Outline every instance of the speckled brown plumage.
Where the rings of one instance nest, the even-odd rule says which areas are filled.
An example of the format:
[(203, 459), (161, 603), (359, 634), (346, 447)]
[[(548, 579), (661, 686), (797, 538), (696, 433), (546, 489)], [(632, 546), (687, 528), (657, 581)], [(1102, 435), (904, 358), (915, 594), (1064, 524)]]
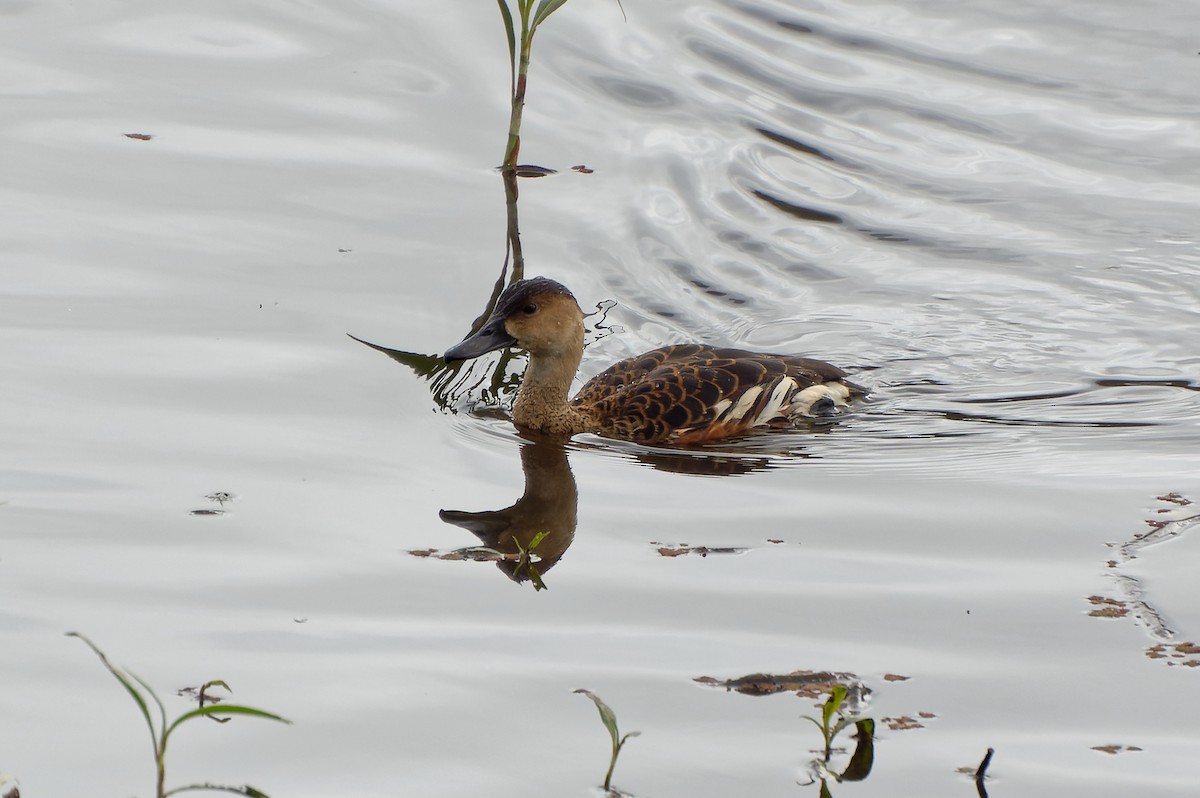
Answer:
[[(667, 442), (692, 443), (740, 434), (786, 417), (783, 413), (760, 419), (778, 388), (786, 387), (777, 405), (785, 408), (796, 392), (832, 381), (848, 386), (848, 395), (863, 395), (865, 390), (844, 380), (847, 373), (825, 362), (800, 357), (770, 354), (692, 344), (663, 347), (619, 362), (590, 379), (570, 403), (592, 422), (601, 435), (647, 443)], [(758, 395), (741, 413), (731, 414), (750, 388), (760, 388)], [(784, 379), (794, 380), (795, 386), (783, 386)]]
[(584, 432), (645, 443), (691, 444), (745, 433), (756, 427), (789, 422), (799, 417), (828, 414), (853, 396), (865, 395), (866, 390), (848, 381), (845, 372), (825, 362), (789, 355), (768, 354), (690, 344), (665, 347), (617, 362), (587, 382), (570, 402), (566, 393), (582, 356), (583, 340), (582, 312), (566, 287), (545, 278), (536, 278), (511, 285), (499, 298), (496, 309), (478, 333), (446, 352), (447, 360), (462, 359), (507, 346), (528, 349), (531, 358), (514, 410), (514, 422), (523, 427), (564, 436)]

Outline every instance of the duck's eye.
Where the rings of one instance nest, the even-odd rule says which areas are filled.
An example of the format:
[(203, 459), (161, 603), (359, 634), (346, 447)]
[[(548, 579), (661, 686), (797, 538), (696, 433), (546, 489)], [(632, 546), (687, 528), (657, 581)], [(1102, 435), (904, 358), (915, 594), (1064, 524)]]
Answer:
[(534, 314), (538, 310), (538, 306), (534, 303), (530, 303), (523, 308), (523, 313), (530, 315)]

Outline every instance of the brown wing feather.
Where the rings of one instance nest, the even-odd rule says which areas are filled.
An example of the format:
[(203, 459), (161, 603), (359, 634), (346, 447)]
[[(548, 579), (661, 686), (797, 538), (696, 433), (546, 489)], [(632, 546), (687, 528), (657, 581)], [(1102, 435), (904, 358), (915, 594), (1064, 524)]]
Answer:
[[(678, 438), (683, 433), (690, 442), (744, 433), (767, 404), (774, 388), (787, 376), (796, 381), (798, 389), (841, 378), (844, 372), (824, 362), (789, 356), (768, 355), (731, 349), (717, 349), (692, 344), (661, 349), (619, 362), (584, 385), (573, 404), (590, 413), (610, 436), (650, 443)], [(722, 414), (756, 385), (763, 390), (744, 412), (722, 419)]]
[(617, 362), (592, 378), (580, 389), (574, 400), (575, 404), (592, 405), (624, 389), (631, 384), (638, 381), (668, 361), (681, 362), (695, 357), (706, 351), (705, 347), (694, 344), (669, 346), (649, 351)]

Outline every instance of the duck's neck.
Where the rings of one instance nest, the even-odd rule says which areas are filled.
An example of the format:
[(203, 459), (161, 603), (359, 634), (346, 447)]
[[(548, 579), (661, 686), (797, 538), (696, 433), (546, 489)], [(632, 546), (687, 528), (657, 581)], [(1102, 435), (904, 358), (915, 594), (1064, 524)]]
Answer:
[(550, 353), (530, 353), (530, 357), (513, 410), (513, 420), (517, 425), (546, 433), (571, 435), (585, 430), (587, 425), (582, 415), (569, 404), (569, 391), (582, 356), (582, 333), (577, 350), (573, 347), (565, 351)]

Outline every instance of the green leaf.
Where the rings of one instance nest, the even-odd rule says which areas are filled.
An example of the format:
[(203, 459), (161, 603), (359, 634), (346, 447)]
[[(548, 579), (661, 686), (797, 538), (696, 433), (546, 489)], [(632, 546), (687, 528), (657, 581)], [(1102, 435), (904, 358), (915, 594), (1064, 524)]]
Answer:
[(595, 704), (598, 710), (603, 724), (609, 732), (612, 739), (612, 743), (615, 748), (620, 746), (619, 734), (617, 724), (617, 720), (613, 711), (600, 697), (590, 690), (584, 689), (577, 689), (573, 692), (588, 696)]
[(825, 728), (818, 720), (810, 716), (801, 716), (802, 719), (810, 720), (824, 735)]
[(850, 761), (840, 777), (840, 781), (862, 781), (869, 775), (873, 764), (873, 744), (874, 722), (871, 718), (855, 721), (858, 733), (856, 749)]
[(516, 69), (516, 61), (517, 45), (513, 19), (506, 0), (497, 0), (502, 17), (507, 37), (510, 56), (510, 97), (515, 91)]
[(547, 18), (567, 2), (567, 0), (541, 0), (530, 27), (531, 32), (535, 29)]
[(532, 563), (527, 562), (525, 566), (536, 593), (537, 592), (548, 589), (537, 568)]
[[(159, 712), (160, 722), (160, 728), (164, 728), (166, 724), (166, 715), (165, 708), (161, 700), (151, 686), (144, 680), (130, 671), (126, 671), (127, 674), (141, 685), (151, 697), (157, 706)], [(162, 738), (165, 742), (165, 733)]]
[(253, 708), (239, 705), (219, 704), (195, 709), (181, 715), (173, 721), (167, 729), (167, 735), (182, 723), (197, 717), (212, 715), (246, 715), (268, 719), (290, 724), (292, 722), (276, 714)]
[(163, 798), (191, 791), (225, 792), (245, 796), (249, 798), (269, 798), (268, 795), (249, 785), (224, 785), (205, 782), (173, 788), (163, 793)]
[(66, 636), (78, 638), (83, 641), (99, 658), (108, 671), (118, 680), (137, 704), (146, 722), (152, 737), (156, 757), (160, 748), (155, 732), (155, 728), (145, 699), (133, 684), (120, 670), (113, 666), (106, 656), (89, 638), (78, 632), (68, 632)]
[(822, 716), (825, 728), (828, 728), (830, 720), (846, 697), (846, 688), (840, 685), (837, 685), (832, 688), (830, 698), (825, 702), (822, 712)]

